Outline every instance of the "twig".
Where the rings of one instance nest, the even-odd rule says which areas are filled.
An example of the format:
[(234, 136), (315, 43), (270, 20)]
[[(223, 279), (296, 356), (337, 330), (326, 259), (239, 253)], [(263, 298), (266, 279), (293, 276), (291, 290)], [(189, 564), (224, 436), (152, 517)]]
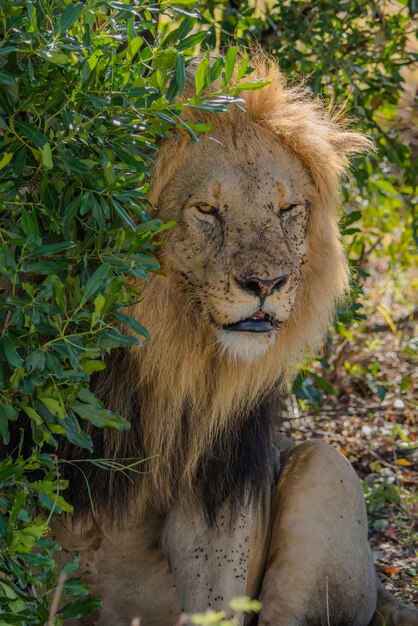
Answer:
[[(418, 307), (415, 307), (411, 312), (406, 315), (401, 317), (398, 319), (393, 321), (393, 324), (399, 329), (407, 327), (413, 322), (418, 320)], [(378, 323), (376, 324), (369, 325), (364, 328), (364, 332), (368, 333), (377, 332), (384, 332), (392, 329), (389, 324), (380, 324)]]
[[(296, 419), (307, 419), (311, 418), (317, 421), (323, 418), (330, 417), (343, 417), (341, 416), (352, 417), (358, 415), (363, 415), (373, 411), (377, 412), (383, 416), (387, 413), (394, 415), (404, 415), (405, 411), (401, 410), (397, 410), (386, 405), (382, 406), (382, 404), (372, 404), (374, 405), (356, 406), (346, 406), (336, 409), (320, 408), (320, 412), (317, 414), (306, 413), (295, 417), (294, 415), (281, 415), (282, 420), (291, 422)], [(298, 428), (292, 427), (296, 430)]]
[(4, 334), (8, 326), (11, 315), (11, 311), (9, 309), (6, 314), (4, 325), (2, 332), (2, 336)]
[(63, 588), (67, 575), (63, 572), (61, 572), (56, 589), (55, 589), (50, 608), (49, 612), (49, 616), (47, 626), (54, 626), (54, 619), (57, 612), (60, 599)]
[(399, 472), (401, 468), (399, 466), (386, 461), (378, 454), (373, 450), (369, 447), (368, 452), (369, 453), (374, 457), (383, 465), (389, 468), (398, 472)]
[(326, 602), (327, 620), (327, 626), (331, 626), (330, 621), (329, 601), (328, 579), (328, 576), (326, 576)]

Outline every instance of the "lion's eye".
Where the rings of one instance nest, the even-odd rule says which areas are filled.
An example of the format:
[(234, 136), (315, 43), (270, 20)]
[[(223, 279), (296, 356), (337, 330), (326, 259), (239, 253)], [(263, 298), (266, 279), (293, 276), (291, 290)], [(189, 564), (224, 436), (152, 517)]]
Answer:
[(290, 212), (300, 206), (302, 205), (298, 203), (294, 203), (292, 204), (288, 204), (281, 207), (279, 212), (282, 213), (286, 213)]
[(206, 203), (200, 203), (195, 205), (198, 211), (203, 214), (206, 215), (218, 216), (219, 212), (218, 208), (217, 208)]

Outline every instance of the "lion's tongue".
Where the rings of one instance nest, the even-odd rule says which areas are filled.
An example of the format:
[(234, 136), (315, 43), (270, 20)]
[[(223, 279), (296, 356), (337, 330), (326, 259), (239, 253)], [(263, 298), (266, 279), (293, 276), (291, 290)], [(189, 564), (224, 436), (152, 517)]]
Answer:
[(262, 310), (258, 310), (252, 315), (251, 315), (249, 319), (266, 319), (266, 315)]
[(251, 332), (259, 333), (268, 332), (272, 330), (273, 326), (270, 320), (266, 317), (265, 313), (259, 310), (252, 315), (248, 318), (232, 324), (226, 326), (225, 328), (232, 331)]

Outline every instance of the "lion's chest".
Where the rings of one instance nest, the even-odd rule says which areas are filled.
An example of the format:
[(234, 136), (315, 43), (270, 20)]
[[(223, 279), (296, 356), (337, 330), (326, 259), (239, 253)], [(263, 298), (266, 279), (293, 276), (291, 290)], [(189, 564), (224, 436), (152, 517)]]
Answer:
[(92, 595), (103, 599), (103, 608), (99, 613), (69, 626), (130, 626), (135, 618), (139, 618), (141, 626), (174, 626), (182, 612), (200, 612), (208, 608), (227, 609), (232, 596), (256, 595), (260, 583), (258, 576), (266, 557), (266, 541), (269, 515), (268, 498), (259, 503), (258, 510), (245, 506), (233, 518), (227, 508), (219, 514), (219, 526), (210, 529), (201, 514), (189, 506), (176, 509), (165, 519), (149, 513), (144, 522), (128, 524), (118, 531), (107, 528), (75, 528), (70, 532), (61, 525), (56, 529), (56, 535), (66, 551), (78, 550), (81, 554), (80, 572), (90, 571), (86, 581), (90, 586)]
[(181, 609), (170, 570), (159, 545), (159, 539), (161, 532), (161, 518), (149, 514), (148, 519), (140, 524), (130, 524), (119, 530), (102, 528), (102, 533), (96, 529), (72, 529), (70, 533), (59, 527), (57, 535), (65, 550), (78, 550), (81, 554), (80, 572), (90, 572), (86, 579), (91, 589), (92, 595), (103, 599), (103, 608), (99, 613), (88, 618), (84, 622), (76, 621), (77, 626), (129, 626), (135, 618), (140, 618), (141, 626), (169, 626), (177, 622)]

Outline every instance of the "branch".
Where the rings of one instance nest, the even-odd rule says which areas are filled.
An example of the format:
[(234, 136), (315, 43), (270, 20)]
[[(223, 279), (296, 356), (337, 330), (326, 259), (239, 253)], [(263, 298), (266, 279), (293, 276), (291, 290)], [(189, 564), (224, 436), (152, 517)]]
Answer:
[[(404, 316), (399, 318), (398, 320), (394, 320), (393, 322), (397, 329), (405, 328), (410, 326), (413, 322), (418, 320), (418, 305), (410, 312)], [(379, 332), (384, 332), (392, 329), (388, 323), (382, 324), (377, 323), (369, 325), (364, 328), (364, 332), (368, 333)]]

